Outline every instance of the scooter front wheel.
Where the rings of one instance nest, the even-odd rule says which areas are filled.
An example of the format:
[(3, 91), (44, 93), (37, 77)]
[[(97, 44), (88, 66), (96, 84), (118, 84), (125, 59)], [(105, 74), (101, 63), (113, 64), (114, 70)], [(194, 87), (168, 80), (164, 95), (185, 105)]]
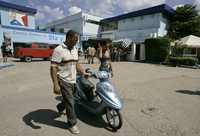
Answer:
[(123, 123), (123, 121), (121, 113), (119, 110), (107, 108), (106, 111), (106, 118), (108, 122), (108, 124), (112, 129), (117, 130), (121, 128)]

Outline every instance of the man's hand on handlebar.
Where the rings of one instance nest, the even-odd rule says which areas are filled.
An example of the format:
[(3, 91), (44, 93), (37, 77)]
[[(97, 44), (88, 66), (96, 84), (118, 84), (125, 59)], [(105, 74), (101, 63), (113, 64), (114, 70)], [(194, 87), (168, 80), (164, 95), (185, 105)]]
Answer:
[(91, 75), (90, 73), (89, 73), (84, 72), (83, 76), (87, 79), (92, 76)]

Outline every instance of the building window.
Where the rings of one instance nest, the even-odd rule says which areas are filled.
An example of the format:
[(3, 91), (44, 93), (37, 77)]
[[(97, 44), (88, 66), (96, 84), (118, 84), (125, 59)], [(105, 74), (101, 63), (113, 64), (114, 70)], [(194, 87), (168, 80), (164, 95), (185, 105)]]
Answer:
[(36, 30), (40, 30), (39, 26), (36, 26)]
[(51, 32), (55, 32), (55, 28), (51, 28), (50, 30)]
[(59, 31), (60, 33), (64, 33), (64, 28), (60, 28)]
[(0, 26), (1, 24), (1, 10), (0, 12)]
[(43, 28), (45, 29), (40, 29), (43, 31), (47, 31), (47, 29)]
[(117, 30), (118, 28), (118, 23), (116, 20), (116, 22), (102, 23), (101, 26), (101, 30), (104, 31), (108, 31)]
[(95, 20), (88, 19), (86, 22), (98, 25), (101, 24), (97, 21), (93, 21)]

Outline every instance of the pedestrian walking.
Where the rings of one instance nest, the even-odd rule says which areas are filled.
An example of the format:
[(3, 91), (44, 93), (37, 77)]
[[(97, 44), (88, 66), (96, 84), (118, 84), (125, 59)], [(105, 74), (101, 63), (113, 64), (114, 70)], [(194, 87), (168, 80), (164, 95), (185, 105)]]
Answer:
[(77, 70), (80, 74), (84, 75), (87, 75), (82, 67), (78, 62), (78, 51), (76, 47), (75, 46), (78, 40), (78, 35), (79, 34), (72, 30), (71, 30), (66, 34), (66, 38), (65, 42), (56, 47), (54, 50), (51, 61), (51, 69), (50, 67), (51, 76), (53, 83), (53, 89), (55, 94), (62, 94), (63, 100), (62, 102), (57, 105), (58, 112), (60, 113), (64, 111), (65, 108), (68, 121), (69, 131), (74, 134), (76, 134), (80, 133), (80, 132), (76, 124), (77, 124), (77, 118), (75, 113), (74, 104), (74, 99), (73, 94), (75, 90), (76, 80), (76, 76)]

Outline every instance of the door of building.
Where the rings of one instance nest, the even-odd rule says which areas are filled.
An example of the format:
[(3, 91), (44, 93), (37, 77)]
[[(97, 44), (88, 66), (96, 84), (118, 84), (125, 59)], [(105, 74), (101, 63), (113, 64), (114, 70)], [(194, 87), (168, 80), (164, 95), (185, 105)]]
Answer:
[(140, 44), (136, 44), (136, 53), (135, 58), (136, 60), (140, 60)]

